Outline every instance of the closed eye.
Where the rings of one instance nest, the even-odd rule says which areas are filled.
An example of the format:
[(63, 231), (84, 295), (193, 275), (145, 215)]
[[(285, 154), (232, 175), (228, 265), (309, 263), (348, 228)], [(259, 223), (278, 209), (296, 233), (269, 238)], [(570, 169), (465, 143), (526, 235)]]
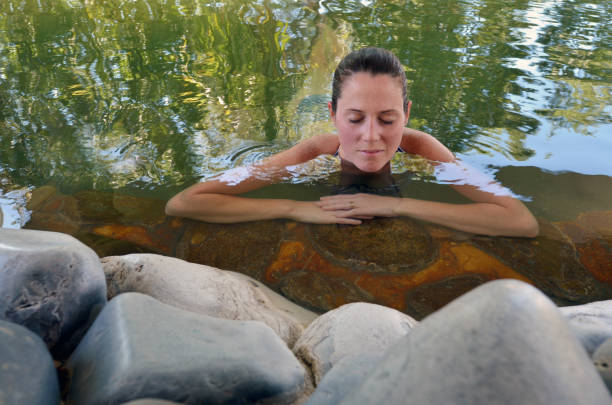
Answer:
[(360, 118), (356, 119), (349, 119), (349, 122), (352, 123), (358, 123), (362, 121), (363, 119), (364, 118)]
[(394, 123), (394, 121), (390, 120), (392, 121), (381, 119), (379, 117), (379, 121), (383, 124), (386, 125), (390, 125)]

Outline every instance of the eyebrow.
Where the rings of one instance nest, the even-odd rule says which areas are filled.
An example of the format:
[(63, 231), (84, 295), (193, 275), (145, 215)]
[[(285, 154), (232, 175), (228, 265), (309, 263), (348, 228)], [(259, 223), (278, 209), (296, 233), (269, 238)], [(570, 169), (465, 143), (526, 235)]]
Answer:
[[(392, 109), (388, 109), (390, 110), (385, 110), (378, 113), (380, 114), (397, 113), (398, 113), (398, 110)], [(347, 110), (354, 112), (363, 113), (363, 111), (358, 109), (354, 109), (352, 108)]]

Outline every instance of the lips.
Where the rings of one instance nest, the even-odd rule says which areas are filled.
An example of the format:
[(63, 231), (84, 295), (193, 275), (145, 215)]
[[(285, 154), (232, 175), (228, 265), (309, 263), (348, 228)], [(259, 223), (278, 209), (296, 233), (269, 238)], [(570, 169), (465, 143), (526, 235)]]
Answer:
[(383, 152), (383, 150), (377, 149), (371, 149), (367, 150), (361, 150), (358, 152), (368, 155), (375, 155)]

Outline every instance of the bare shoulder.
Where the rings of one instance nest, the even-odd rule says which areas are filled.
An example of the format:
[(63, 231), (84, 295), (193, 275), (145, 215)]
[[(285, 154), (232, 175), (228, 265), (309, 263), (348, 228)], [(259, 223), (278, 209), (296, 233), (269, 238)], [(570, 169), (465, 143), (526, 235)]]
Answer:
[(339, 145), (338, 137), (334, 134), (320, 134), (301, 141), (289, 149), (274, 155), (266, 159), (259, 165), (263, 167), (270, 166), (287, 166), (302, 163), (313, 159), (320, 155), (335, 153)]
[(297, 144), (289, 150), (289, 153), (295, 155), (296, 163), (308, 161), (324, 154), (332, 154), (336, 152), (339, 146), (338, 136), (336, 134), (327, 133), (316, 135), (302, 141)]
[(409, 128), (404, 128), (403, 136), (400, 146), (408, 153), (419, 155), (431, 160), (443, 162), (449, 162), (455, 159), (454, 154), (444, 145), (431, 135), (424, 132)]
[(339, 142), (337, 134), (327, 133), (316, 135), (304, 141), (308, 146), (311, 150), (313, 158), (323, 154), (333, 154), (337, 151), (339, 146)]

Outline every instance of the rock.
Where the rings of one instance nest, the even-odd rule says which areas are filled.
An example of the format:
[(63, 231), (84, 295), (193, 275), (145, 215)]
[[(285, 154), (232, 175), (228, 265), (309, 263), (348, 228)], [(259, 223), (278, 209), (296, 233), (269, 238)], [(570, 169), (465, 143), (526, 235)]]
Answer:
[(0, 405), (60, 405), (60, 394), (58, 378), (51, 356), (41, 338), (29, 330), (17, 324), (0, 320)]
[[(208, 266), (189, 263), (179, 259), (151, 254), (131, 254), (133, 255), (108, 257), (102, 259), (102, 263), (107, 279), (109, 298), (123, 292), (138, 292), (149, 295), (169, 305), (206, 315), (235, 320), (258, 320), (268, 325), (291, 347), (302, 332), (303, 328), (299, 320), (291, 315), (299, 314), (302, 319), (315, 318), (314, 314), (307, 316), (308, 311), (302, 309), (268, 289), (262, 291), (262, 285), (246, 276), (240, 278), (234, 273), (224, 271)], [(269, 296), (273, 296), (282, 309), (273, 304)]]
[(409, 333), (418, 322), (407, 315), (396, 310), (375, 304), (363, 303), (350, 303), (325, 313), (310, 324), (296, 343), (293, 350), (296, 355), (304, 362), (310, 366), (316, 383), (340, 360), (344, 357), (367, 353), (381, 353), (402, 337)]
[(476, 288), (425, 319), (408, 335), (391, 348), (377, 367), (357, 390), (352, 392), (340, 403), (353, 405), (379, 403), (390, 404), (533, 404), (577, 405), (610, 404), (610, 395), (582, 346), (575, 337), (555, 305), (542, 293), (528, 284), (514, 280), (497, 280)]
[(261, 282), (247, 275), (238, 272), (228, 271), (226, 270), (227, 273), (246, 281), (258, 289), (270, 300), (274, 307), (296, 320), (305, 328), (321, 314), (306, 309), (298, 305), (271, 289)]
[(345, 357), (338, 361), (330, 371), (326, 373), (318, 385), (316, 389), (305, 405), (336, 405), (347, 395), (352, 391), (358, 388), (374, 369), (383, 356), (383, 353), (367, 353), (363, 354), (355, 355)]
[(593, 361), (602, 378), (607, 386), (609, 391), (612, 393), (612, 338), (607, 340), (602, 344), (599, 347), (595, 352), (593, 356)]
[(608, 339), (612, 338), (612, 300), (605, 300), (582, 305), (564, 307), (560, 308), (561, 313), (565, 316), (571, 329), (582, 343), (586, 350), (591, 356), (597, 350), (598, 346)]
[(68, 396), (68, 404), (90, 405), (120, 403), (141, 398), (155, 398), (190, 404), (241, 404), (262, 402), (278, 404), (292, 403), (301, 393), (305, 386), (305, 370), (280, 338), (267, 326), (261, 322), (228, 320), (211, 317), (176, 308), (139, 293), (125, 293), (116, 297), (107, 304), (66, 364), (73, 377)]
[(4, 319), (24, 326), (41, 336), (55, 357), (67, 357), (76, 345), (97, 313), (106, 302), (106, 286), (103, 272), (97, 255), (89, 248), (71, 236), (60, 233), (28, 230), (0, 229), (0, 319)]
[(148, 398), (144, 398), (146, 399), (141, 399), (133, 401), (123, 404), (124, 405), (181, 405), (177, 403), (164, 400)]

